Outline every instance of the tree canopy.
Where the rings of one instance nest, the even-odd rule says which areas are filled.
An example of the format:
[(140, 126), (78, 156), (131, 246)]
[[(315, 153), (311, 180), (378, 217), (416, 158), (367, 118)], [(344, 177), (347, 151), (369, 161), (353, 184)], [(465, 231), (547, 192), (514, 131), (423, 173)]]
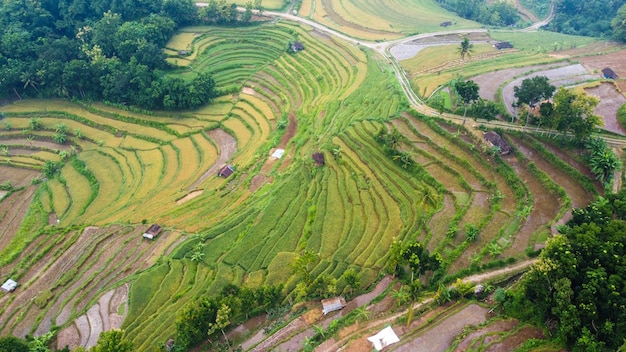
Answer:
[(533, 108), (541, 101), (552, 97), (556, 89), (556, 87), (550, 84), (547, 76), (537, 76), (530, 78), (523, 79), (520, 86), (514, 86), (514, 96), (518, 99), (514, 106), (519, 106), (522, 104), (526, 104)]
[(461, 17), (479, 22), (485, 24), (496, 26), (507, 26), (512, 25), (518, 22), (520, 18), (515, 5), (508, 1), (496, 0), (497, 1), (475, 0), (436, 0), (441, 6), (448, 10), (455, 12)]
[(620, 7), (615, 17), (612, 21), (611, 24), (613, 31), (613, 35), (615, 39), (626, 43), (626, 3)]
[(0, 8), (0, 24), (4, 30), (0, 37), (0, 97), (21, 99), (27, 97), (54, 97), (88, 99), (103, 99), (115, 103), (153, 109), (187, 109), (208, 103), (215, 95), (215, 84), (210, 76), (199, 74), (189, 82), (169, 77), (165, 74), (170, 67), (166, 60), (162, 48), (178, 26), (201, 21), (197, 8), (191, 0), (93, 1), (88, 3), (77, 0), (26, 2), (15, 0), (6, 0)]
[(473, 50), (473, 45), (467, 37), (464, 37), (460, 44), (459, 48), (457, 50), (462, 60), (464, 60), (466, 56), (471, 58), (471, 54)]
[(538, 261), (524, 278), (522, 290), (516, 294), (518, 308), (532, 304), (534, 313), (561, 339), (574, 351), (614, 351), (623, 344), (626, 334), (626, 247), (626, 191), (622, 191), (618, 194), (610, 194), (605, 198), (599, 198), (587, 207), (573, 210), (573, 219), (568, 222), (563, 233), (549, 240)]
[(613, 36), (612, 22), (621, 6), (626, 5), (626, 0), (589, 0), (585, 1), (573, 0), (555, 0), (555, 15), (546, 28), (550, 30), (568, 34), (601, 37), (609, 37)]
[(473, 80), (463, 81), (462, 80), (454, 83), (454, 89), (460, 97), (464, 107), (464, 118), (467, 111), (467, 105), (479, 99), (479, 87)]

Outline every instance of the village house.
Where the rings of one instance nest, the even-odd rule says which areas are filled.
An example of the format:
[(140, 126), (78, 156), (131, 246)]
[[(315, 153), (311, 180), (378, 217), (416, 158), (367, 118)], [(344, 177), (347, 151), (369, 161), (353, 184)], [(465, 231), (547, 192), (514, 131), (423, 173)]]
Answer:
[(618, 76), (611, 68), (607, 67), (601, 70), (603, 78), (608, 79), (617, 80), (615, 79), (619, 78)]
[(320, 167), (325, 165), (325, 161), (324, 154), (321, 152), (317, 152), (312, 154), (312, 158), (314, 161), (316, 166)]
[(293, 53), (295, 53), (299, 51), (301, 51), (305, 49), (302, 43), (298, 41), (296, 41), (291, 44), (290, 48)]
[(226, 178), (230, 177), (234, 172), (234, 169), (232, 165), (229, 164), (224, 166), (218, 170), (218, 176)]
[(511, 152), (511, 148), (509, 144), (500, 135), (493, 131), (489, 131), (489, 132), (484, 133), (484, 139), (490, 144), (495, 147), (499, 147), (499, 154), (502, 155), (507, 155)]
[(333, 297), (335, 298), (324, 299), (321, 301), (323, 309), (322, 311), (324, 315), (325, 315), (331, 312), (342, 309), (346, 306), (346, 302), (344, 298), (342, 297)]
[(152, 224), (143, 234), (142, 236), (143, 238), (152, 239), (156, 238), (162, 230), (162, 228), (161, 226), (156, 224)]
[(493, 47), (499, 50), (513, 48), (513, 45), (509, 42), (498, 42), (494, 44), (493, 43)]
[(8, 293), (14, 291), (18, 285), (19, 284), (15, 281), (11, 279), (8, 279), (1, 287), (2, 290)]

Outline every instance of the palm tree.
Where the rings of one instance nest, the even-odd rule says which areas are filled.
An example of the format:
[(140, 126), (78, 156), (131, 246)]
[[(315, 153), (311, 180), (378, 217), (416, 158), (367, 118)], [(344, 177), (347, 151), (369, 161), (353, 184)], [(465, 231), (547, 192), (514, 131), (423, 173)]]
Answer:
[(464, 37), (458, 49), (458, 51), (462, 60), (464, 60), (466, 55), (467, 56), (471, 59), (471, 54), (473, 50), (473, 44), (471, 44), (468, 38)]

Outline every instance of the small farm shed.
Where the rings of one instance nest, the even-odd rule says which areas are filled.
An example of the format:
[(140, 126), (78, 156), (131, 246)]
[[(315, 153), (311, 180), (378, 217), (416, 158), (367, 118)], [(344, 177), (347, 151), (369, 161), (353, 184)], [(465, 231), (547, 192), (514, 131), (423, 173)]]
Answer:
[(495, 48), (499, 50), (504, 49), (514, 48), (513, 47), (513, 45), (509, 42), (498, 42), (493, 45), (494, 47)]
[(155, 239), (162, 230), (162, 228), (161, 226), (156, 224), (152, 224), (143, 234), (142, 237), (150, 239)]
[(325, 299), (321, 301), (323, 309), (323, 314), (325, 315), (333, 311), (339, 310), (346, 306), (346, 302), (344, 298), (342, 297), (335, 297), (333, 298)]
[(229, 164), (224, 166), (218, 170), (218, 176), (222, 177), (227, 178), (233, 174), (234, 173), (234, 169), (232, 165)]
[(500, 155), (507, 155), (510, 153), (511, 149), (510, 145), (503, 139), (500, 135), (493, 131), (489, 131), (489, 132), (484, 133), (484, 139), (493, 146), (494, 146), (498, 147), (500, 151)]
[(601, 69), (602, 75), (605, 79), (610, 79), (615, 80), (620, 77), (610, 68), (608, 67)]
[(179, 56), (188, 56), (189, 54), (190, 53), (186, 50), (179, 50), (178, 53)]
[(304, 46), (301, 42), (297, 41), (296, 41), (291, 44), (291, 51), (295, 53), (299, 51), (300, 51), (304, 50)]
[(317, 152), (312, 154), (312, 157), (315, 163), (315, 166), (323, 166), (325, 165), (325, 161), (324, 154), (321, 152)]
[(19, 284), (15, 281), (11, 279), (6, 280), (1, 287), (2, 290), (6, 292), (11, 292), (15, 290), (18, 285)]
[(450, 21), (444, 21), (446, 22), (441, 22), (440, 25), (442, 27), (447, 27), (452, 25), (452, 22)]
[(273, 158), (280, 159), (284, 155), (285, 151), (284, 149), (277, 149), (272, 153), (271, 157)]
[(385, 347), (400, 341), (398, 337), (390, 326), (388, 326), (375, 335), (367, 338), (373, 345), (374, 348), (378, 351), (382, 350)]

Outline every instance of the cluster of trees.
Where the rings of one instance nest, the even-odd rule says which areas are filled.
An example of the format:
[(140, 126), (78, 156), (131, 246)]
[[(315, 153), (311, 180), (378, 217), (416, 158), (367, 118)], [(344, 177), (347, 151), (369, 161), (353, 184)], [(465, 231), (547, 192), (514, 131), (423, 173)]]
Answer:
[(174, 351), (187, 351), (189, 347), (196, 345), (221, 334), (226, 338), (224, 331), (228, 326), (240, 324), (252, 317), (273, 309), (280, 305), (284, 301), (283, 286), (263, 286), (255, 289), (230, 285), (222, 289), (219, 295), (212, 297), (207, 297), (189, 304), (180, 311), (176, 319), (176, 335)]
[(209, 75), (199, 75), (190, 82), (167, 77), (165, 72), (168, 68), (162, 48), (178, 26), (198, 22), (198, 9), (191, 0), (133, 1), (95, 1), (87, 3), (79, 0), (25, 2), (17, 0), (6, 0), (0, 8), (0, 23), (4, 30), (0, 37), (0, 96), (17, 98), (30, 97), (60, 97), (86, 99), (102, 99), (121, 104), (129, 104), (151, 109), (179, 109), (192, 108), (209, 102), (215, 95), (215, 83)]
[(617, 19), (618, 9), (620, 10), (622, 21), (626, 16), (626, 0), (590, 0), (586, 1), (570, 0), (555, 0), (555, 16), (547, 27), (547, 29), (568, 34), (610, 38), (614, 36), (622, 41), (626, 39), (623, 35), (620, 39), (617, 34), (621, 30), (622, 36), (626, 27), (626, 23)]
[(238, 24), (248, 24), (252, 17), (252, 10), (255, 9), (260, 12), (264, 11), (260, 0), (255, 0), (254, 3), (248, 1), (245, 5), (245, 11), (240, 13), (237, 9), (237, 4), (233, 3), (229, 4), (224, 0), (209, 0), (207, 6), (201, 8), (199, 12), (199, 17), (203, 24), (209, 24), (231, 25)]
[(518, 22), (520, 18), (517, 10), (514, 4), (508, 1), (500, 0), (493, 1), (479, 0), (436, 0), (441, 6), (448, 10), (455, 12), (461, 17), (479, 22), (484, 24), (496, 26), (506, 26), (513, 25)]
[(291, 272), (297, 277), (299, 281), (294, 290), (294, 296), (297, 301), (332, 297), (340, 293), (339, 286), (343, 287), (343, 292), (349, 299), (354, 293), (354, 291), (359, 289), (360, 285), (360, 276), (354, 268), (347, 269), (339, 280), (332, 276), (327, 274), (319, 275), (314, 278), (312, 274), (312, 269), (319, 261), (319, 255), (309, 250), (303, 250), (299, 255), (295, 257), (290, 266)]
[(463, 106), (463, 118), (467, 115), (477, 118), (482, 118), (490, 121), (496, 118), (499, 114), (502, 114), (501, 108), (494, 102), (479, 97), (479, 87), (473, 80), (462, 81), (464, 80), (459, 80), (452, 83), (453, 88)]
[(521, 288), (513, 292), (505, 305), (511, 313), (538, 320), (546, 325), (556, 337), (565, 343), (573, 351), (616, 351), (620, 346), (625, 347), (626, 327), (626, 247), (626, 189), (617, 194), (610, 194), (603, 198), (599, 198), (585, 208), (573, 209), (573, 219), (560, 229), (561, 234), (549, 240), (538, 261), (525, 276)]
[[(589, 140), (593, 131), (602, 124), (601, 118), (593, 112), (599, 102), (597, 98), (584, 93), (577, 94), (563, 87), (558, 89), (550, 84), (548, 78), (544, 76), (536, 76), (536, 77), (524, 79), (520, 86), (514, 87), (514, 94), (517, 99), (513, 106), (520, 107), (528, 106), (529, 109), (522, 109), (521, 116), (525, 116), (527, 124), (532, 123), (544, 127), (553, 129), (572, 136), (581, 144)], [(538, 116), (533, 111), (539, 103), (539, 109)], [(552, 101), (545, 100), (552, 98)]]

